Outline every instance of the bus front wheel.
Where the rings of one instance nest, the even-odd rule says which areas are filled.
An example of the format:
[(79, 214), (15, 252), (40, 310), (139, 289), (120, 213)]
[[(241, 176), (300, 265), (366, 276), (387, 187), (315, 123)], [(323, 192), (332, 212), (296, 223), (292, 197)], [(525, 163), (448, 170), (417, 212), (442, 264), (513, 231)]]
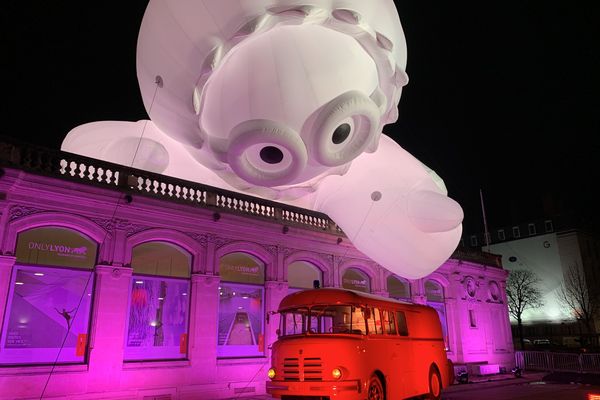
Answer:
[(441, 378), (439, 372), (435, 366), (431, 366), (429, 374), (429, 392), (428, 399), (433, 400), (441, 400), (442, 396), (442, 387)]
[(378, 376), (374, 375), (370, 378), (368, 390), (368, 400), (385, 400), (385, 396), (382, 384)]

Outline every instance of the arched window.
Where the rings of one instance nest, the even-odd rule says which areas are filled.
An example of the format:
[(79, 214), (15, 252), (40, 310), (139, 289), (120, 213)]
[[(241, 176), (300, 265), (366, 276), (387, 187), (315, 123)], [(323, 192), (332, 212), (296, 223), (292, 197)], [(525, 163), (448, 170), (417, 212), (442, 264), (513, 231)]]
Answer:
[(222, 257), (219, 261), (219, 273), (221, 277), (221, 282), (219, 288), (218, 337), (217, 356), (222, 357), (236, 357), (259, 356), (264, 355), (264, 290), (265, 264), (259, 259), (252, 255), (241, 252), (233, 252)]
[(409, 300), (409, 302), (411, 298), (410, 283), (402, 279), (392, 275), (387, 278), (387, 289), (390, 297), (396, 299)]
[(369, 293), (370, 293), (371, 289), (370, 284), (370, 279), (367, 274), (355, 268), (348, 268), (344, 273), (342, 277), (342, 287), (348, 289)]
[(449, 347), (448, 333), (447, 324), (447, 320), (445, 306), (445, 302), (444, 291), (443, 287), (439, 282), (432, 280), (427, 280), (425, 283), (425, 291), (427, 300), (427, 304), (436, 310), (439, 316), (442, 328), (444, 339), (447, 347)]
[(0, 344), (0, 364), (71, 363), (85, 361), (94, 279), (93, 269), (96, 263), (98, 244), (87, 236), (75, 230), (54, 226), (47, 226), (27, 230), (18, 234), (16, 245), (16, 263), (11, 277), (10, 286)]
[(129, 306), (129, 314), (127, 326), (127, 336), (124, 357), (126, 361), (169, 359), (186, 359), (189, 311), (190, 276), (192, 261), (192, 255), (178, 246), (164, 241), (153, 241), (140, 244), (133, 248), (131, 264), (133, 269)]
[(307, 261), (299, 260), (301, 261), (296, 261), (288, 265), (287, 272), (287, 279), (290, 293), (303, 289), (313, 289), (315, 281), (318, 281), (320, 286), (322, 285), (322, 272), (318, 267)]

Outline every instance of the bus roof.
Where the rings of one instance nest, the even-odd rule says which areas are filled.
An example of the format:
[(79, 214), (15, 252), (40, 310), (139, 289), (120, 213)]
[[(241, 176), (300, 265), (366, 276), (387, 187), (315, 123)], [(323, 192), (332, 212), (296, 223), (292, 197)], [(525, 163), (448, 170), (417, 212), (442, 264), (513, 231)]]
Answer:
[(380, 306), (400, 305), (417, 308), (425, 307), (402, 301), (353, 290), (337, 288), (322, 288), (320, 289), (310, 289), (297, 292), (287, 295), (281, 302), (279, 308), (281, 310), (294, 307), (303, 306), (342, 304), (348, 304), (361, 305), (368, 304), (374, 306)]

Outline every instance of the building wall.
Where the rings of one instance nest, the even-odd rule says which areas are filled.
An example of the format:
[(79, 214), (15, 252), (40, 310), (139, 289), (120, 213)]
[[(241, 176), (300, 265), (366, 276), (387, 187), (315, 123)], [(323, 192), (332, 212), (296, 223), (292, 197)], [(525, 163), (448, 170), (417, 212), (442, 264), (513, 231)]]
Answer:
[(520, 270), (529, 270), (535, 273), (540, 279), (539, 289), (542, 290), (544, 306), (528, 309), (522, 314), (524, 323), (551, 322), (562, 322), (571, 318), (567, 310), (559, 302), (558, 295), (561, 285), (564, 280), (563, 273), (564, 258), (573, 258), (571, 252), (565, 252), (564, 240), (559, 242), (556, 232), (497, 243), (490, 245), (490, 252), (502, 255), (504, 269), (511, 271)]
[[(1, 326), (5, 326), (17, 268), (16, 246), (19, 233), (44, 226), (58, 226), (82, 233), (98, 244), (98, 255), (94, 266), (87, 272), (93, 281), (89, 330), (83, 363), (47, 365), (22, 364), (0, 367), (0, 399), (52, 397), (74, 399), (84, 398), (107, 398), (140, 399), (146, 396), (168, 396), (180, 399), (214, 399), (263, 393), (266, 372), (269, 367), (269, 345), (276, 340), (277, 317), (266, 317), (291, 290), (287, 282), (288, 266), (295, 261), (305, 261), (322, 271), (322, 286), (341, 287), (346, 270), (357, 270), (367, 278), (372, 293), (388, 297), (387, 282), (390, 272), (368, 259), (347, 241), (329, 233), (280, 224), (258, 216), (252, 218), (231, 212), (215, 216), (214, 210), (184, 204), (180, 201), (168, 201), (136, 196), (128, 203), (118, 191), (41, 176), (8, 169), (0, 181), (0, 211), (0, 292)], [(487, 362), (509, 368), (513, 366), (513, 352), (504, 287), (507, 273), (500, 268), (452, 259), (426, 279), (410, 281), (410, 301), (428, 304), (427, 280), (433, 280), (443, 288), (443, 302), (432, 305), (446, 315), (448, 355), (457, 363)], [(135, 246), (149, 241), (169, 242), (191, 254), (191, 262), (187, 341), (182, 359), (123, 362), (132, 292), (132, 254)], [(250, 254), (264, 265), (263, 331), (262, 357), (218, 357), (218, 314), (222, 282), (219, 269), (221, 257), (234, 252)]]

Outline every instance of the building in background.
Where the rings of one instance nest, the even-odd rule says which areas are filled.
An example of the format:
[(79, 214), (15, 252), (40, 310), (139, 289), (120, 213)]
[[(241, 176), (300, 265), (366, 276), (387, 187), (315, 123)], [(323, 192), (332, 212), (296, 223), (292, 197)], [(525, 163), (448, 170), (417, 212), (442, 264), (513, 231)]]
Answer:
[(311, 287), (316, 279), (325, 287), (341, 287), (431, 305), (440, 315), (449, 356), (456, 364), (469, 364), (478, 372), (514, 367), (514, 356), (504, 287), (507, 275), (497, 256), (461, 249), (429, 277), (410, 281), (394, 275), (361, 254), (325, 215), (227, 191), (55, 151), (2, 143), (0, 147), (1, 172), (0, 185), (0, 398), (53, 397), (57, 398), (96, 397), (183, 399), (236, 397), (264, 393), (270, 346), (276, 339), (277, 319), (269, 314), (289, 292)]
[[(554, 344), (569, 347), (579, 347), (581, 334), (591, 336), (591, 340), (597, 344), (597, 332), (600, 332), (600, 320), (595, 319), (595, 332), (585, 332), (584, 324), (577, 322), (574, 313), (560, 300), (560, 292), (570, 268), (576, 268), (582, 272), (588, 289), (592, 292), (600, 286), (600, 237), (587, 231), (573, 228), (572, 222), (558, 218), (533, 221), (522, 224), (492, 229), (488, 232), (489, 246), (490, 251), (501, 256), (504, 268), (509, 271), (518, 270), (531, 270), (541, 279), (539, 287), (543, 294), (544, 306), (526, 310), (523, 314), (524, 334), (530, 341), (550, 339)], [(463, 237), (461, 243), (472, 249), (487, 248), (485, 234), (468, 234)]]

